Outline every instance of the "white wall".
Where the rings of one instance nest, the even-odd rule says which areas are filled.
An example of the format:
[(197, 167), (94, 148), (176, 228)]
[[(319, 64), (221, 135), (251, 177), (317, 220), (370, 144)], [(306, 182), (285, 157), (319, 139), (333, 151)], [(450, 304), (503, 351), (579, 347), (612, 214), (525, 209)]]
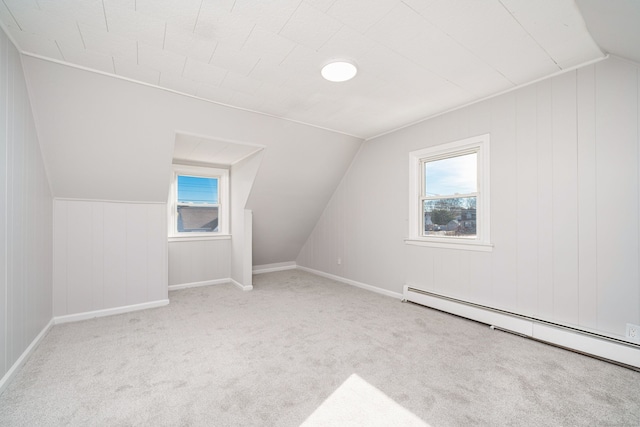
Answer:
[(62, 200), (56, 199), (54, 203), (53, 311), (55, 316), (64, 316), (120, 307), (167, 300), (168, 295), (167, 280), (167, 208), (165, 204)]
[(52, 196), (43, 162), (20, 59), (18, 52), (0, 29), (0, 283), (0, 378), (2, 378), (52, 318)]
[[(404, 283), (445, 295), (624, 338), (626, 323), (640, 324), (639, 225), (640, 219), (639, 66), (616, 59), (609, 59), (441, 116), (366, 142), (339, 186), (297, 259), (300, 265), (400, 293)], [(408, 152), (417, 149), (485, 133), (491, 134), (491, 222), (493, 253), (486, 253), (412, 246), (402, 243), (408, 232)]]
[(360, 139), (286, 120), (211, 103), (159, 89), (26, 56), (24, 62), (26, 75), (40, 132), (44, 158), (49, 171), (54, 197), (63, 198), (165, 203), (167, 199), (175, 132), (201, 136), (209, 139), (261, 145), (267, 147), (247, 206), (254, 214), (254, 258), (256, 263), (265, 264), (294, 260), (361, 143)]
[(232, 166), (230, 179), (231, 189), (231, 228), (232, 240), (231, 245), (232, 249), (231, 260), (231, 278), (243, 286), (252, 286), (252, 231), (253, 227), (252, 220), (252, 213), (245, 210), (247, 202), (263, 157), (263, 152), (261, 151), (239, 162)]
[(169, 286), (186, 285), (219, 280), (230, 278), (231, 244), (231, 239), (218, 240), (180, 241), (169, 242)]

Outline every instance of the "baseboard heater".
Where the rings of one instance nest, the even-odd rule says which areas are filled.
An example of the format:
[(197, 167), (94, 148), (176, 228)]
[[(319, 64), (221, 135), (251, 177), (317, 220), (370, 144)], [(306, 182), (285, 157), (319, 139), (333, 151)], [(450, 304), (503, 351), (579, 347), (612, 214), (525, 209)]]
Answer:
[(640, 344), (631, 343), (623, 340), (523, 315), (441, 295), (413, 287), (405, 284), (403, 291), (404, 300), (460, 316), (483, 323), (495, 328), (514, 333), (540, 341), (617, 363), (636, 370), (640, 370)]

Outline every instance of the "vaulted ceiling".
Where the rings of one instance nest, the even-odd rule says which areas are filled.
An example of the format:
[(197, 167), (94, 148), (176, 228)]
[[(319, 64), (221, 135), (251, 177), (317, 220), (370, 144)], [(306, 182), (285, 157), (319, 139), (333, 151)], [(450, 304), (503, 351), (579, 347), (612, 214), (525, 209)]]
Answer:
[[(573, 0), (160, 0), (3, 0), (0, 4), (0, 21), (22, 53), (94, 70), (227, 105), (284, 118), (363, 138), (369, 138), (424, 118), (604, 56), (587, 29), (583, 16)], [(334, 57), (355, 61), (360, 71), (352, 81), (333, 84), (320, 78), (320, 68)]]

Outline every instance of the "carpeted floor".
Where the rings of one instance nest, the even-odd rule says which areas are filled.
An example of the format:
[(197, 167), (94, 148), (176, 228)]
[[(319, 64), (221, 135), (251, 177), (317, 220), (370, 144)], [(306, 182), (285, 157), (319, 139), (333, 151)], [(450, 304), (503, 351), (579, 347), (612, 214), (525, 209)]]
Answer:
[(640, 426), (640, 373), (513, 335), (490, 330), (487, 326), (318, 277), (295, 269), (255, 276), (253, 292), (243, 292), (228, 284), (171, 292), (169, 306), (133, 313), (55, 326), (0, 397), (0, 426), (90, 425), (253, 426), (388, 425), (467, 426), (471, 425), (576, 426)]

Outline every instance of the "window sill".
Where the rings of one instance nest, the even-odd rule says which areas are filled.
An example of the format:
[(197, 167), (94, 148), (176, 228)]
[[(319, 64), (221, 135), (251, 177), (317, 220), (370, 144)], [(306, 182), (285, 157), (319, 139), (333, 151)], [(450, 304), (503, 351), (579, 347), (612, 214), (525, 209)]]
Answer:
[(445, 240), (431, 240), (411, 238), (404, 239), (405, 243), (409, 245), (429, 247), (445, 249), (450, 249), (474, 251), (485, 252), (493, 252), (493, 244), (480, 243), (469, 241), (459, 241), (461, 242)]
[(195, 236), (168, 236), (168, 242), (178, 242), (199, 241), (222, 240), (230, 240), (232, 235), (226, 234), (216, 234), (218, 235), (206, 236), (201, 235)]

